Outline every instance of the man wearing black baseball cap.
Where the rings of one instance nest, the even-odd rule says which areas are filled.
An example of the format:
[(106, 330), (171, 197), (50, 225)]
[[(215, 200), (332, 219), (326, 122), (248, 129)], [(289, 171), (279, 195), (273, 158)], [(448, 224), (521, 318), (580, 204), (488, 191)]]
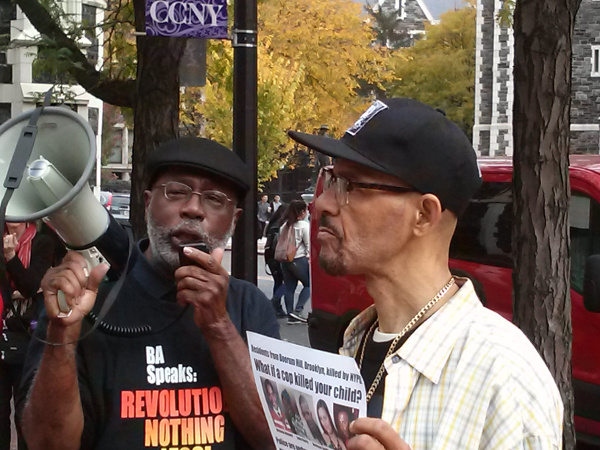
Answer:
[[(81, 319), (92, 309), (98, 314), (108, 292), (100, 282), (107, 270), (105, 265), (97, 266), (88, 275), (85, 262), (78, 253), (70, 252), (61, 266), (50, 270), (42, 282), (48, 319), (39, 327), (47, 330), (46, 339), (54, 344), (33, 349), (33, 361), (24, 375), (31, 386), (23, 415), (26, 439), (31, 448), (91, 449), (198, 448), (226, 449), (273, 448), (273, 443), (253, 379), (248, 350), (244, 342), (246, 330), (279, 338), (279, 327), (269, 301), (255, 285), (230, 277), (221, 264), (225, 246), (242, 212), (238, 205), (250, 187), (250, 171), (237, 155), (218, 143), (202, 138), (180, 138), (161, 145), (149, 158), (146, 165), (147, 189), (144, 194), (149, 238), (141, 241), (132, 256), (133, 266), (104, 321), (109, 327), (100, 328), (78, 343), (78, 337), (89, 329), (89, 324)], [(57, 290), (63, 291), (72, 310), (68, 316), (60, 313), (57, 303)], [(205, 243), (207, 253), (186, 245), (193, 243)]]
[(288, 135), (302, 144), (335, 158), (334, 165), (322, 171), (323, 192), (315, 201), (316, 213), (319, 217), (319, 264), (331, 275), (359, 274), (365, 277), (367, 289), (375, 304), (359, 314), (347, 328), (340, 353), (355, 357), (365, 381), (369, 418), (356, 419), (350, 431), (358, 435), (348, 442), (348, 449), (369, 448), (404, 449), (497, 449), (520, 448), (553, 449), (561, 447), (563, 407), (558, 390), (546, 366), (527, 338), (511, 323), (481, 305), (470, 280), (452, 276), (448, 264), (449, 245), (459, 216), (464, 212), (481, 183), (476, 156), (466, 136), (441, 112), (411, 99), (398, 98), (375, 102), (339, 140), (291, 131)]

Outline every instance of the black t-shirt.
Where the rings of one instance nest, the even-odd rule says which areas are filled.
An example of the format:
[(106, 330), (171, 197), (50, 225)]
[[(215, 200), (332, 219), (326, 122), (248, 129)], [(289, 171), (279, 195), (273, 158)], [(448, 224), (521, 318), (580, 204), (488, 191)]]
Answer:
[[(115, 302), (103, 321), (114, 326), (127, 327), (150, 325), (157, 334), (130, 338), (114, 337), (97, 330), (78, 344), (77, 355), (80, 390), (85, 419), (81, 448), (110, 450), (121, 449), (203, 448), (220, 449), (249, 448), (234, 427), (224, 404), (218, 376), (213, 364), (209, 348), (200, 330), (193, 321), (193, 308), (185, 309), (176, 303), (174, 283), (155, 272), (144, 257), (138, 254), (135, 264)], [(253, 331), (272, 337), (279, 338), (279, 327), (269, 301), (255, 285), (230, 277), (227, 301), (227, 309), (232, 321), (245, 340), (245, 331)], [(44, 345), (36, 342), (30, 348), (24, 375), (27, 385), (31, 384), (35, 368), (39, 363)], [(100, 292), (94, 310), (99, 311), (102, 301)], [(26, 390), (21, 389), (21, 405)], [(85, 324), (82, 334), (90, 328)], [(46, 320), (39, 329), (45, 330)]]
[[(368, 339), (365, 344), (366, 333), (361, 343), (357, 357), (357, 362), (359, 361), (363, 345), (366, 345), (363, 362), (361, 369), (361, 374), (365, 383), (365, 387), (367, 394), (383, 362), (392, 342), (393, 341), (379, 342), (373, 341), (373, 334), (368, 335)], [(385, 386), (385, 380), (387, 373), (384, 368), (382, 376), (371, 398), (367, 404), (367, 417), (380, 418), (382, 414)], [(418, 328), (419, 324), (404, 335), (397, 343), (394, 351), (397, 351), (406, 341), (414, 331)]]

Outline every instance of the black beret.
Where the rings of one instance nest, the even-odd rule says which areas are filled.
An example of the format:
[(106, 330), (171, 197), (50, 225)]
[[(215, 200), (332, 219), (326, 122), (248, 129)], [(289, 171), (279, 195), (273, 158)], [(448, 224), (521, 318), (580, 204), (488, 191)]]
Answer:
[(171, 166), (181, 166), (199, 169), (219, 176), (233, 183), (239, 190), (243, 197), (251, 187), (251, 171), (238, 155), (226, 147), (210, 139), (195, 137), (183, 137), (169, 141), (158, 146), (149, 156), (146, 163), (146, 185), (150, 186), (160, 169)]

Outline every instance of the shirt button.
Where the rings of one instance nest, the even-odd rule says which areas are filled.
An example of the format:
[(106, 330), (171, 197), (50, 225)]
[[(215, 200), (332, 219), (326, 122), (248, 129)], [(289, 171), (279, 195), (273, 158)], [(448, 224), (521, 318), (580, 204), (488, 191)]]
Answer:
[(392, 358), (392, 363), (399, 363), (401, 359), (398, 355), (394, 355)]

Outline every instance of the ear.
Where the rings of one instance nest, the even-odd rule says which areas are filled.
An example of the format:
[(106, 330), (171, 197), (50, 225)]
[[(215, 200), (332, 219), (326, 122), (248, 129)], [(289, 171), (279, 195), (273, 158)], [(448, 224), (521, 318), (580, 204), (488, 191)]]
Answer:
[(149, 206), (152, 196), (152, 192), (149, 190), (145, 190), (144, 193), (144, 197), (145, 209), (147, 210)]
[(147, 223), (148, 219), (148, 211), (149, 207), (152, 197), (152, 191), (148, 190), (144, 190), (144, 207), (145, 205), (144, 212), (144, 219)]
[(234, 225), (237, 225), (237, 223), (243, 212), (244, 211), (240, 208), (235, 208), (233, 218)]
[(432, 194), (423, 194), (420, 198), (416, 210), (418, 216), (414, 228), (415, 235), (422, 236), (429, 233), (434, 229), (435, 229), (442, 219), (442, 206), (438, 197)]

